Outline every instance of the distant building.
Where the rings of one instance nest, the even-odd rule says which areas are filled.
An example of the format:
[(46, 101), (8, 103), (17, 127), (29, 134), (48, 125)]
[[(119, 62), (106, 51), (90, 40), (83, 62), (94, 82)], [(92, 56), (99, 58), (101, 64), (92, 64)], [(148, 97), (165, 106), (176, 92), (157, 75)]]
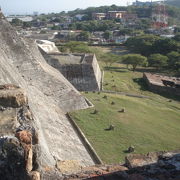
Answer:
[(106, 13), (92, 13), (92, 19), (97, 20), (102, 20), (106, 18)]
[(136, 0), (136, 2), (133, 2), (133, 5), (136, 6), (141, 6), (139, 7), (146, 6), (151, 6), (152, 4), (152, 2), (151, 1), (143, 2)]
[(109, 11), (107, 14), (107, 18), (110, 19), (122, 19), (124, 15), (124, 14), (128, 13), (125, 11)]
[(80, 21), (82, 20), (85, 15), (86, 14), (78, 14), (74, 16), (76, 17), (75, 18)]
[(137, 18), (138, 18), (137, 14), (129, 13), (124, 13), (122, 17), (121, 22), (127, 24), (128, 23), (132, 23), (136, 22)]
[(145, 6), (149, 6), (160, 3), (164, 0), (156, 1), (152, 2), (154, 1), (149, 1), (143, 2), (136, 0), (136, 2), (132, 2), (134, 3), (131, 5), (136, 6), (142, 7)]
[(39, 13), (36, 11), (34, 12), (33, 13), (34, 16), (38, 16)]
[(56, 33), (52, 31), (53, 32), (43, 33), (32, 32), (26, 35), (27, 38), (29, 38), (37, 40), (51, 40), (55, 38)]
[(24, 22), (30, 22), (34, 19), (33, 18), (32, 16), (9, 16), (5, 18), (10, 22), (12, 22), (13, 19), (18, 19)]

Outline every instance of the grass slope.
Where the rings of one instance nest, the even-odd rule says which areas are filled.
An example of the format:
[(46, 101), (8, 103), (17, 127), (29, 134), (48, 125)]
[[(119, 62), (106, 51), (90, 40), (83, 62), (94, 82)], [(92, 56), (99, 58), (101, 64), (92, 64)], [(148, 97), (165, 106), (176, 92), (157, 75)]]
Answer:
[[(93, 114), (94, 109), (89, 109), (71, 113), (71, 115), (85, 134), (99, 155), (105, 163), (110, 163), (123, 162), (124, 158), (127, 154), (124, 152), (130, 145), (134, 145), (136, 153), (146, 153), (152, 151), (172, 150), (180, 148), (180, 107), (178, 103), (174, 102), (162, 101), (146, 99), (142, 99), (129, 97), (118, 95), (113, 95), (107, 94), (108, 98), (106, 99), (103, 98), (104, 94), (89, 93), (85, 96), (96, 106), (94, 108), (98, 110), (98, 114)], [(109, 127), (110, 124), (112, 124), (116, 127), (114, 131), (106, 131), (105, 129)], [(125, 108), (127, 112), (123, 113), (117, 112), (122, 108)], [(116, 104), (111, 105), (112, 100)]]
[[(96, 106), (94, 108), (71, 113), (71, 115), (75, 120), (102, 159), (106, 163), (112, 163), (123, 162), (124, 158), (127, 154), (124, 151), (131, 145), (135, 146), (135, 153), (145, 153), (153, 151), (158, 151), (180, 149), (180, 103), (173, 100), (171, 102), (165, 97), (156, 94), (149, 91), (145, 83), (142, 78), (143, 74), (141, 70), (134, 72), (127, 70), (124, 65), (118, 64), (114, 64), (114, 67), (105, 70), (104, 89), (109, 90), (120, 91), (128, 93), (150, 96), (152, 99), (145, 99), (129, 97), (121, 95), (105, 94), (109, 97), (107, 99), (103, 98), (104, 93), (87, 93), (83, 94)], [(115, 131), (109, 131), (103, 130), (109, 127), (111, 124), (115, 126)], [(118, 113), (123, 108), (127, 109), (125, 113)], [(98, 114), (93, 114), (94, 109), (98, 110)], [(111, 106), (112, 101), (116, 103)]]

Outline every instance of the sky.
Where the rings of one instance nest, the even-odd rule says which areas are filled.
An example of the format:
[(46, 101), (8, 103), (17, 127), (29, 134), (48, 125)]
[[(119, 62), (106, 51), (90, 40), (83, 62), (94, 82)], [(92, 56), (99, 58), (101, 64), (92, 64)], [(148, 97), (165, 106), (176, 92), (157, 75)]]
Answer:
[[(58, 12), (72, 10), (79, 8), (95, 7), (103, 5), (111, 5), (113, 4), (125, 6), (129, 1), (129, 4), (133, 2), (135, 2), (135, 0), (0, 0), (0, 5), (4, 14), (31, 14), (35, 11), (40, 12), (38, 13), (43, 13)], [(140, 0), (143, 1), (148, 1), (146, 0)]]

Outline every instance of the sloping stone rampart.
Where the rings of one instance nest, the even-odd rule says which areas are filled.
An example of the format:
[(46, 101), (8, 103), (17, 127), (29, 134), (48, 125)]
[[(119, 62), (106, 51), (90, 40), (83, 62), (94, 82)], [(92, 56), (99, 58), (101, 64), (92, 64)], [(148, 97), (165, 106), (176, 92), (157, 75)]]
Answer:
[(67, 111), (82, 109), (89, 107), (86, 100), (64, 77), (61, 73), (46, 63), (46, 62), (39, 51), (37, 46), (34, 40), (24, 39), (18, 36), (14, 28), (4, 19), (0, 19), (0, 84), (13, 84), (20, 87), (25, 90), (28, 98), (28, 104), (33, 116), (33, 123), (37, 130), (39, 139), (39, 149), (37, 157), (37, 160), (39, 164), (39, 168), (43, 171), (48, 167), (54, 169), (56, 165), (57, 160), (64, 161), (73, 159), (79, 162), (83, 166), (93, 165), (95, 163), (92, 159), (68, 120), (65, 115)]

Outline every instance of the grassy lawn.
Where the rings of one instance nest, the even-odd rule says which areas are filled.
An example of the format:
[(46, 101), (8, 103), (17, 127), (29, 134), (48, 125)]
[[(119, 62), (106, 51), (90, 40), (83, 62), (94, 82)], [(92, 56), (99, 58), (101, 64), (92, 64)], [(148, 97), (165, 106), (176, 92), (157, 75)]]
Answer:
[[(107, 99), (103, 98), (104, 94), (93, 93), (84, 94), (95, 106), (94, 108), (71, 113), (71, 115), (85, 134), (101, 158), (105, 163), (112, 163), (123, 162), (124, 158), (128, 154), (124, 152), (131, 145), (135, 146), (135, 153), (146, 153), (152, 151), (172, 150), (180, 148), (180, 107), (179, 103), (175, 102), (161, 101), (155, 100), (134, 98), (125, 96), (107, 94)], [(106, 131), (105, 129), (109, 127), (110, 124), (114, 125), (115, 127), (114, 131)], [(125, 108), (126, 112), (122, 113), (118, 112), (121, 108)], [(93, 114), (94, 109), (98, 110), (98, 114)], [(112, 100), (116, 104), (111, 105)]]
[(134, 72), (126, 69), (125, 65), (120, 64), (116, 64), (113, 66), (108, 68), (105, 68), (104, 75), (104, 81), (103, 86), (104, 84), (104, 90), (110, 90), (122, 92), (138, 94), (147, 95), (154, 95), (156, 94), (152, 94), (148, 89), (145, 83), (142, 78), (143, 78), (143, 73), (141, 72), (136, 71)]
[[(167, 100), (166, 98), (170, 98), (178, 100), (180, 100), (180, 97), (174, 97), (173, 95), (165, 94), (161, 94), (159, 95), (150, 91), (146, 83), (143, 78), (143, 71), (148, 72), (156, 73), (155, 69), (147, 69), (149, 68), (144, 69), (139, 67), (135, 72), (132, 71), (127, 69), (125, 65), (118, 63), (116, 63), (111, 66), (113, 67), (104, 68), (104, 79), (103, 86), (104, 90), (108, 90), (112, 91), (123, 92), (127, 93), (140, 95), (147, 96), (154, 98), (159, 98), (157, 99), (163, 100), (165, 97), (165, 100)], [(105, 65), (102, 63), (100, 63), (101, 67), (102, 67)]]

